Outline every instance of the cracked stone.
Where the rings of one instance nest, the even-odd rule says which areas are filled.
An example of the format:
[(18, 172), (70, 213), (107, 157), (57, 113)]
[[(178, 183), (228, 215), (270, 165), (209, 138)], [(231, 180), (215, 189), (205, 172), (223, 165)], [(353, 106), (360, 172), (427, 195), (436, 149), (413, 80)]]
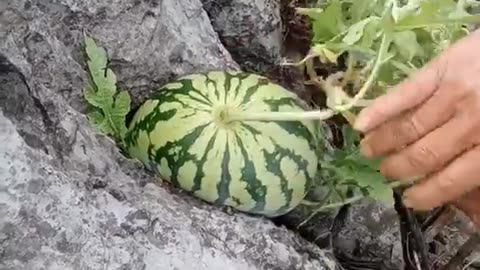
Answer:
[(87, 79), (81, 45), (84, 32), (95, 38), (109, 53), (112, 68), (117, 76), (119, 87), (131, 92), (134, 108), (159, 86), (179, 75), (213, 69), (239, 69), (238, 65), (223, 46), (199, 0), (130, 1), (56, 0), (7, 0), (0, 3), (0, 180), (0, 269), (85, 269), (98, 270), (139, 269), (175, 269), (224, 270), (226, 265), (232, 270), (300, 269), (304, 270), (339, 269), (330, 251), (321, 249), (282, 227), (277, 227), (269, 220), (238, 213), (229, 216), (219, 208), (204, 203), (164, 184), (134, 161), (125, 158), (111, 139), (99, 133), (86, 119), (83, 92)]

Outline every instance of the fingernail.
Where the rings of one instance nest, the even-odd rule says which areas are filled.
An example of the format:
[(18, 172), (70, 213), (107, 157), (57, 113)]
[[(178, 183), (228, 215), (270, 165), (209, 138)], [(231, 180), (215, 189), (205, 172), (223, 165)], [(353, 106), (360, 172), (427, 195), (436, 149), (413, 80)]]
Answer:
[(367, 114), (367, 109), (363, 109), (357, 116), (356, 120), (353, 127), (357, 130), (363, 132), (368, 128), (368, 123), (369, 125), (370, 119), (366, 116)]
[(353, 127), (357, 130), (362, 132), (366, 130), (368, 126), (368, 118), (366, 119), (361, 117), (361, 115), (359, 115), (359, 116), (356, 120)]
[(373, 151), (372, 150), (368, 143), (364, 140), (363, 139), (360, 143), (360, 151), (362, 155), (366, 157), (370, 157), (371, 156)]

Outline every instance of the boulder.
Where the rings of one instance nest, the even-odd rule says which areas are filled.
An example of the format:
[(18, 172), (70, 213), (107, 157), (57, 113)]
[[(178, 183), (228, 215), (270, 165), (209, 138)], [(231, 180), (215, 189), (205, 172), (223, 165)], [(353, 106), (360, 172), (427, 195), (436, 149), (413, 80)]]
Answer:
[(231, 54), (234, 59), (246, 70), (264, 71), (268, 70), (281, 61), (282, 54), (283, 32), (283, 28), (282, 19), (280, 15), (280, 2), (275, 0), (201, 0), (206, 11), (212, 23), (213, 28), (219, 35), (221, 41)]
[(217, 69), (239, 69), (238, 65), (223, 46), (198, 0), (135, 0), (98, 1), (88, 0), (3, 0), (0, 6), (0, 269), (10, 270), (25, 269), (31, 270), (76, 269), (102, 270), (205, 269), (286, 269), (339, 269), (332, 254), (305, 240), (283, 227), (277, 226), (265, 218), (238, 213), (229, 214), (221, 209), (195, 199), (160, 181), (137, 162), (125, 158), (111, 139), (98, 132), (86, 119), (83, 91), (87, 81), (84, 57), (81, 50), (84, 34), (91, 36), (108, 51), (111, 67), (117, 76), (120, 88), (128, 90), (132, 96), (134, 107), (148, 97), (156, 87), (181, 74)]
[(285, 1), (271, 0), (201, 0), (212, 24), (213, 29), (218, 33), (219, 39), (235, 60), (244, 71), (260, 74), (268, 77), (275, 82), (294, 92), (305, 100), (310, 100), (311, 94), (306, 90), (303, 69), (298, 67), (284, 64), (283, 63), (300, 61), (304, 55), (299, 50), (298, 42), (293, 46), (285, 46), (287, 37), (290, 32), (284, 21), (291, 19), (286, 15), (293, 11), (292, 7), (285, 5)]

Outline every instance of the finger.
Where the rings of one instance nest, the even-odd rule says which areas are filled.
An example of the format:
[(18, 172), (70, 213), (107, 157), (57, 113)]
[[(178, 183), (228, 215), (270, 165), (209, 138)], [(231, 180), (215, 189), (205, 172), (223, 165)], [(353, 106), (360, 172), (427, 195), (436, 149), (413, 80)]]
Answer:
[(387, 154), (393, 151), (398, 150), (422, 137), (429, 132), (440, 126), (452, 118), (456, 110), (456, 106), (452, 106), (464, 96), (465, 91), (461, 87), (456, 87), (452, 84), (443, 86), (437, 91), (424, 103), (417, 108), (393, 119), (388, 122), (383, 124), (367, 134), (361, 143), (361, 149), (363, 154), (368, 157), (373, 157)]
[(479, 229), (480, 227), (480, 189), (476, 188), (454, 203), (454, 205), (466, 214)]
[(406, 190), (404, 194), (404, 203), (408, 207), (420, 210), (429, 210), (442, 204), (458, 199), (464, 194), (472, 190), (480, 185), (480, 166), (477, 164), (480, 159), (480, 146), (478, 146), (463, 154), (438, 173), (437, 173)]
[[(422, 103), (435, 91), (437, 86), (441, 84), (443, 77), (448, 75), (447, 68), (464, 68), (464, 66), (454, 66), (454, 63), (468, 62), (472, 60), (471, 55), (465, 54), (464, 52), (472, 51), (478, 44), (480, 36), (480, 29), (473, 32), (469, 35), (459, 40), (447, 49), (441, 54), (433, 59), (410, 78), (403, 81), (392, 89), (385, 95), (375, 99), (371, 105), (360, 112), (354, 125), (354, 128), (365, 133), (393, 117)], [(453, 74), (459, 73), (455, 69)]]
[(436, 129), (413, 144), (388, 157), (380, 164), (381, 172), (386, 176), (395, 179), (409, 179), (424, 175), (429, 174), (445, 165), (460, 154), (473, 146), (475, 137), (474, 138), (471, 115), (464, 113), (459, 113), (444, 125)]
[(443, 68), (440, 61), (436, 60), (432, 61), (419, 71), (412, 77), (402, 82), (390, 90), (389, 89), (387, 94), (379, 97), (373, 101), (371, 105), (360, 112), (353, 127), (362, 132), (366, 132), (395, 116), (424, 102), (436, 89), (443, 72)]

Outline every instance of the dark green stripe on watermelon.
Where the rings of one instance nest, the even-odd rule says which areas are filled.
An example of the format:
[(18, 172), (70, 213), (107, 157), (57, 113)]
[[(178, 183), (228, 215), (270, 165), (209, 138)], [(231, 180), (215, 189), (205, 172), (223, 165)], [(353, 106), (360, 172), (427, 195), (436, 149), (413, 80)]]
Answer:
[[(200, 180), (204, 176), (202, 171), (200, 170), (202, 162), (197, 160), (196, 157), (188, 152), (189, 148), (194, 144), (197, 139), (208, 125), (202, 125), (194, 129), (194, 130), (177, 141), (167, 143), (162, 147), (151, 153), (151, 158), (160, 164), (162, 158), (165, 158), (167, 161), (172, 174), (170, 180), (173, 184), (178, 186), (180, 184), (178, 178), (179, 169), (188, 161), (193, 161), (198, 167), (197, 176)], [(174, 153), (170, 153), (171, 149), (177, 147), (181, 151)], [(213, 141), (215, 137), (212, 137), (211, 141)], [(212, 143), (210, 141), (209, 145)], [(205, 156), (208, 152), (207, 150)], [(192, 188), (195, 189), (195, 186)]]
[(229, 184), (230, 184), (232, 180), (229, 167), (230, 157), (229, 146), (227, 142), (221, 166), (221, 178), (217, 186), (218, 193), (218, 197), (215, 203), (219, 205), (223, 205), (230, 195)]
[(268, 80), (264, 78), (260, 78), (256, 84), (252, 86), (247, 89), (242, 101), (241, 104), (245, 104), (249, 102), (251, 98), (252, 95), (257, 91), (260, 86), (268, 85), (269, 83), (269, 81)]
[(206, 161), (207, 160), (210, 149), (212, 149), (215, 141), (215, 136), (212, 136), (209, 140), (206, 147), (206, 150), (200, 161), (198, 161), (198, 168), (196, 172), (196, 174), (193, 181), (193, 186), (191, 190), (191, 192), (195, 192), (201, 189), (201, 186), (202, 180), (206, 180), (203, 178), (205, 177), (205, 173), (203, 170), (204, 166), (203, 165)]
[(129, 130), (126, 135), (124, 140), (127, 146), (128, 147), (136, 144), (136, 140), (138, 139), (139, 133), (141, 131), (145, 131), (148, 133), (152, 132), (155, 128), (157, 121), (165, 121), (170, 119), (175, 116), (177, 111), (174, 109), (163, 112), (159, 112), (158, 106), (152, 111), (146, 115), (139, 121), (134, 124)]
[[(198, 90), (194, 88), (191, 80), (182, 80), (178, 82), (183, 85), (181, 88), (171, 89), (165, 87), (161, 88), (158, 92), (151, 97), (152, 100), (159, 100), (163, 102), (180, 102), (183, 106), (187, 106), (194, 109), (196, 109), (184, 103), (179, 100), (177, 95), (186, 95), (193, 100), (194, 100), (207, 106), (212, 106), (212, 102), (207, 96), (203, 94)], [(192, 96), (192, 93), (195, 93), (205, 98), (205, 101)]]
[[(264, 150), (263, 153), (267, 161), (267, 170), (281, 179), (282, 190), (286, 197), (287, 202), (279, 211), (283, 211), (290, 206), (291, 198), (291, 190), (288, 190), (288, 181), (283, 174), (281, 169), (280, 162), (282, 157), (288, 157), (294, 161), (298, 165), (300, 170), (306, 172), (304, 173), (306, 181), (305, 184), (305, 191), (309, 188), (312, 182), (312, 177), (307, 172), (308, 161), (301, 156), (296, 154), (290, 150), (276, 143), (275, 144), (277, 152), (275, 153), (269, 153)], [(278, 125), (289, 133), (293, 134), (298, 137), (303, 137), (310, 142), (310, 148), (315, 152), (315, 145), (313, 141), (313, 137), (308, 131), (308, 129), (298, 122), (285, 121), (287, 122), (274, 122), (274, 124)], [(262, 132), (247, 124), (242, 123), (242, 126), (254, 135), (258, 135), (262, 134)], [(262, 210), (264, 209), (255, 208), (251, 210), (258, 211)], [(280, 155), (279, 160), (275, 159), (276, 154)], [(298, 132), (299, 129), (303, 132)]]
[(254, 162), (250, 160), (248, 152), (246, 150), (244, 145), (242, 141), (239, 137), (236, 137), (236, 141), (241, 151), (241, 153), (244, 158), (244, 166), (241, 170), (242, 178), (244, 182), (246, 178), (250, 181), (246, 182), (246, 189), (251, 197), (255, 202), (255, 207), (252, 209), (257, 212), (264, 210), (265, 206), (265, 197), (267, 189), (265, 185), (263, 185), (260, 179), (258, 179)]
[[(224, 88), (229, 90), (227, 91), (234, 91), (234, 98), (237, 99), (238, 97), (240, 87), (241, 88), (243, 80), (249, 77), (250, 75), (246, 73), (238, 73), (236, 74), (228, 73), (229, 72), (225, 73), (226, 78), (226, 82), (228, 82), (228, 87), (229, 88)], [(230, 89), (230, 88), (233, 83), (232, 82), (232, 80), (237, 79), (238, 81), (237, 86), (234, 88), (236, 89)], [(226, 86), (227, 87), (227, 83)]]

